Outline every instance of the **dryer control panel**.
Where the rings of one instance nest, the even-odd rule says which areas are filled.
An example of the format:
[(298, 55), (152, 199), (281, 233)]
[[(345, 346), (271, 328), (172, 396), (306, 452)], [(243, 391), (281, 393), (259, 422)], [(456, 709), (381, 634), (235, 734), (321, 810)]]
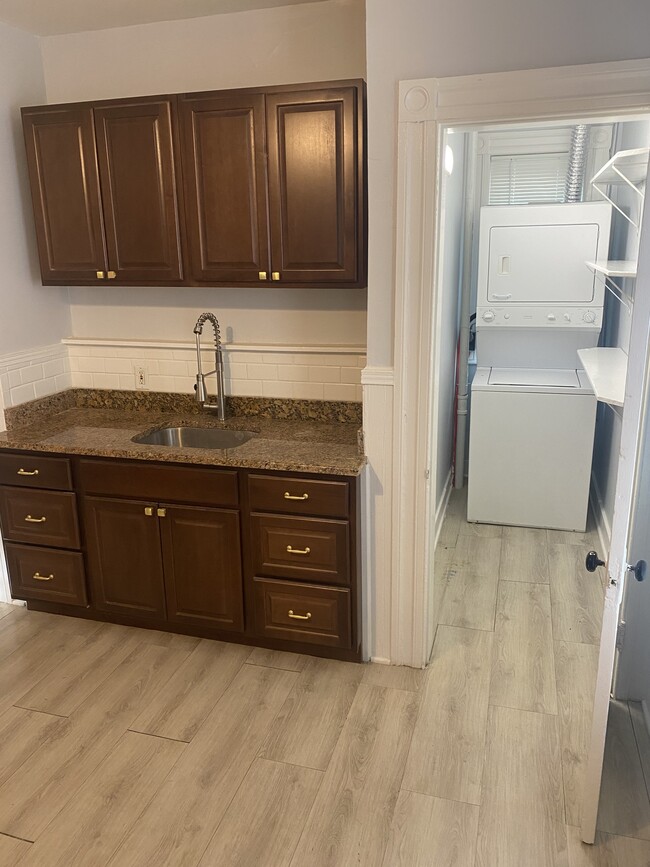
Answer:
[(477, 308), (476, 328), (533, 328), (537, 329), (554, 328), (589, 330), (600, 331), (602, 326), (602, 319), (603, 311), (602, 307), (575, 307), (542, 306), (538, 307), (481, 307)]

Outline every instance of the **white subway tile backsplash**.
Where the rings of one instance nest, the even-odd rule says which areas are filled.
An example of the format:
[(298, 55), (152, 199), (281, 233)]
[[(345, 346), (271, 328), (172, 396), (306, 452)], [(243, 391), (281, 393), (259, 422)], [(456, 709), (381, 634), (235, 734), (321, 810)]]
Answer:
[(133, 374), (133, 360), (128, 358), (115, 357), (113, 358), (108, 357), (104, 359), (104, 364), (106, 373), (123, 374)]
[(160, 375), (171, 376), (184, 376), (188, 375), (187, 361), (171, 360), (167, 360), (163, 359), (158, 361), (158, 367)]
[(10, 404), (13, 406), (36, 399), (34, 385), (31, 383), (25, 385), (21, 385), (11, 389), (10, 392)]
[(262, 381), (262, 397), (279, 398), (294, 398), (293, 388), (295, 383), (282, 381)]
[(247, 364), (247, 378), (251, 380), (278, 380), (278, 367), (275, 365), (258, 364)]
[(42, 380), (44, 376), (43, 365), (41, 364), (34, 364), (26, 367), (21, 371), (21, 376), (22, 384), (27, 384)]
[(278, 368), (279, 378), (283, 380), (295, 382), (296, 381), (309, 382), (309, 367), (302, 365), (293, 365), (291, 366), (283, 366)]
[(95, 373), (93, 376), (93, 387), (100, 389), (119, 389), (119, 375), (116, 373)]
[(325, 400), (348, 401), (356, 400), (357, 387), (352, 384), (330, 383), (325, 383), (323, 386), (323, 396)]
[(94, 388), (93, 377), (91, 373), (81, 372), (74, 372), (73, 375), (73, 386), (77, 388)]
[(52, 394), (57, 390), (56, 387), (55, 377), (49, 377), (33, 383), (35, 396), (37, 398)]
[(105, 372), (105, 362), (104, 358), (94, 357), (79, 357), (76, 361), (76, 367), (78, 371), (92, 373)]
[(340, 378), (342, 383), (361, 384), (361, 368), (356, 368), (342, 367), (340, 370)]
[(324, 387), (322, 383), (308, 382), (309, 383), (297, 382), (293, 382), (293, 399), (307, 399), (324, 400)]
[(8, 388), (12, 388), (22, 384), (21, 371), (18, 369), (8, 371), (7, 376), (7, 382)]
[(64, 358), (58, 358), (51, 361), (47, 361), (43, 363), (43, 375), (46, 377), (52, 377), (63, 374), (66, 367)]
[(309, 371), (309, 380), (312, 382), (326, 383), (324, 382), (340, 382), (340, 367), (335, 367), (317, 366), (319, 367), (310, 366)]
[(226, 383), (226, 389), (228, 393), (237, 396), (248, 396), (255, 397), (261, 395), (263, 386), (262, 381), (248, 380), (231, 380), (230, 387)]
[(261, 360), (266, 364), (275, 364), (282, 365), (293, 364), (294, 360), (294, 354), (290, 352), (264, 353)]

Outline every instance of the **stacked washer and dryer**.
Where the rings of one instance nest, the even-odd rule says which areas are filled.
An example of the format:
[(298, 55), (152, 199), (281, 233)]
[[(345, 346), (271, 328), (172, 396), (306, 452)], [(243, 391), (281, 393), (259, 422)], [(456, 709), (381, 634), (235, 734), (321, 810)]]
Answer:
[(597, 346), (603, 321), (604, 287), (585, 262), (607, 259), (612, 208), (606, 204), (588, 202), (557, 205), (482, 207), (480, 221), (476, 330), (477, 369), (471, 389), (468, 503), (468, 521), (531, 527), (584, 531), (586, 526), (597, 401), (578, 359), (577, 350)]

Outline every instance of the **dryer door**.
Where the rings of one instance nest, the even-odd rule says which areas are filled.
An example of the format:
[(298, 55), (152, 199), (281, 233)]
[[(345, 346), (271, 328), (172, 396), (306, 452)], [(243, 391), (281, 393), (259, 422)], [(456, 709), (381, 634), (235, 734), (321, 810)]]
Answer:
[(595, 275), (586, 268), (585, 261), (594, 257), (598, 245), (599, 227), (597, 223), (583, 224), (496, 226), (490, 229), (487, 293), (488, 303), (503, 306), (512, 303), (537, 304), (591, 304), (594, 299)]

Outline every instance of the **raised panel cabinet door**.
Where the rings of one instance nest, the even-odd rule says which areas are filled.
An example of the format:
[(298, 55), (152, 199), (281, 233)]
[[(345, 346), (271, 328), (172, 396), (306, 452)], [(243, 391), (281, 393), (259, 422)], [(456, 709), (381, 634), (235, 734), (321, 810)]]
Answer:
[(215, 627), (222, 630), (243, 631), (243, 592), (241, 568), (241, 549), (239, 515), (236, 511), (206, 508), (163, 506), (160, 511), (164, 513), (160, 518), (164, 560), (168, 620), (172, 622)]
[(92, 109), (88, 107), (53, 106), (21, 109), (41, 271), (43, 283), (77, 283), (94, 284), (105, 277), (107, 267)]
[(264, 98), (261, 94), (237, 95), (220, 94), (181, 98), (179, 102), (188, 240), (193, 278), (198, 281), (210, 281), (218, 283), (261, 283), (270, 278), (265, 158), (264, 111)]
[(95, 107), (94, 112), (109, 267), (118, 282), (174, 281), (182, 278), (179, 212), (172, 126), (172, 102), (166, 98)]
[(144, 619), (161, 620), (165, 615), (164, 581), (159, 526), (155, 505), (144, 501), (130, 501), (104, 498), (86, 497), (84, 501), (85, 528), (88, 564), (88, 577), (93, 603), (98, 610)]
[(269, 200), (272, 272), (279, 283), (306, 284), (356, 284), (362, 279), (362, 192), (360, 150), (361, 146), (359, 102), (361, 95), (356, 86), (302, 92), (267, 94), (266, 101), (268, 148)]

